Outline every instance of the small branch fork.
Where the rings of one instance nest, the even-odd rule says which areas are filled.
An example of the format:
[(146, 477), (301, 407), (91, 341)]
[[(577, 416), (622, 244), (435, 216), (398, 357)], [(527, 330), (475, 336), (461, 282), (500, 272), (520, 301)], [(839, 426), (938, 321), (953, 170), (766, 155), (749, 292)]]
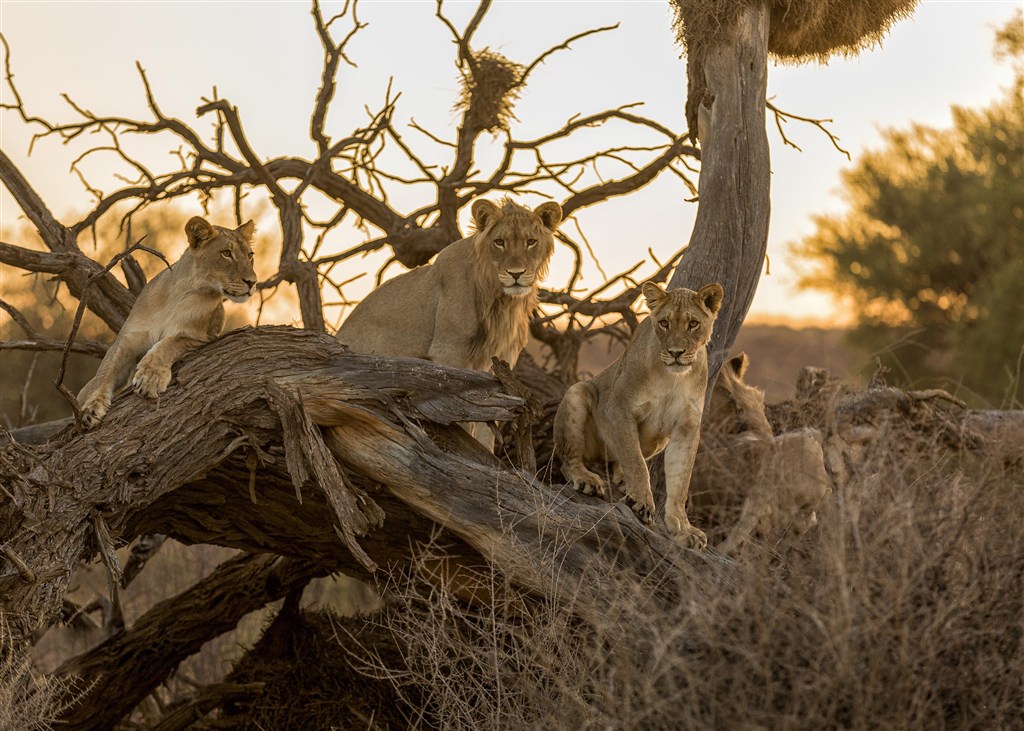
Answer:
[(841, 153), (845, 155), (848, 160), (852, 159), (849, 151), (840, 146), (839, 137), (830, 131), (826, 125), (833, 123), (833, 119), (819, 119), (802, 116), (783, 111), (773, 104), (771, 100), (766, 100), (766, 106), (773, 113), (778, 131), (785, 145), (792, 147), (797, 150), (802, 152), (802, 148), (790, 140), (785, 132), (784, 124), (791, 120), (802, 122), (815, 126), (827, 136), (834, 147)]
[[(662, 264), (658, 262), (652, 250), (648, 249), (649, 256), (659, 268), (653, 275), (638, 280), (633, 276), (644, 264), (639, 262), (625, 271), (606, 280), (603, 284), (581, 297), (574, 297), (571, 284), (565, 291), (540, 290), (540, 301), (548, 307), (549, 312), (537, 314), (531, 322), (531, 334), (550, 349), (549, 366), (565, 383), (573, 383), (578, 375), (578, 353), (585, 341), (600, 335), (626, 343), (640, 321), (634, 309), (641, 293), (642, 284), (647, 281), (665, 282), (685, 253), (685, 247)], [(620, 284), (627, 285), (624, 290), (610, 299), (600, 300), (598, 296)], [(575, 271), (570, 281), (576, 280)]]

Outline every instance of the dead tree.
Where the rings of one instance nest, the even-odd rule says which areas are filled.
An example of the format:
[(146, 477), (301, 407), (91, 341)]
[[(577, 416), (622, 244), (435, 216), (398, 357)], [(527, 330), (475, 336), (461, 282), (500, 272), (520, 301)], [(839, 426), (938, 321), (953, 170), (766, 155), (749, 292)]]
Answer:
[[(326, 126), (342, 66), (352, 64), (345, 47), (363, 28), (356, 2), (346, 3), (339, 14), (326, 18), (318, 1), (312, 3), (313, 29), (324, 51), (321, 81), (310, 116), (311, 153), (265, 159), (249, 142), (241, 110), (215, 92), (196, 107), (197, 119), (214, 127), (208, 138), (187, 121), (165, 114), (141, 64), (136, 64), (151, 117), (147, 120), (92, 112), (65, 96), (75, 117), (70, 121), (52, 121), (33, 115), (22, 101), (7, 54), (6, 82), (10, 100), (0, 106), (37, 129), (32, 145), (53, 139), (72, 146), (99, 135), (105, 142), (84, 148), (73, 166), (97, 200), (94, 209), (74, 224), (62, 225), (7, 155), (0, 156), (0, 177), (42, 237), (46, 252), (5, 242), (0, 245), (0, 262), (26, 271), (55, 275), (78, 298), (88, 277), (102, 267), (83, 253), (78, 240), (106, 216), (119, 217), (123, 231), (140, 210), (178, 199), (198, 197), (204, 204), (221, 191), (232, 192), (237, 223), (245, 219), (241, 209), (247, 196), (266, 196), (277, 210), (282, 237), (277, 271), (264, 277), (258, 288), (266, 294), (285, 282), (295, 285), (305, 328), (324, 331), (323, 308), (345, 304), (343, 264), (369, 252), (390, 248), (390, 260), (410, 268), (424, 263), (449, 243), (460, 239), (458, 212), (474, 198), (482, 195), (539, 193), (559, 197), (566, 218), (581, 209), (638, 190), (664, 171), (676, 175), (691, 189), (686, 159), (700, 157), (685, 135), (639, 114), (633, 104), (571, 117), (562, 128), (530, 140), (515, 137), (513, 107), (531, 77), (550, 56), (590, 36), (613, 30), (615, 26), (583, 30), (525, 63), (517, 63), (488, 48), (475, 48), (472, 37), (486, 18), (491, 0), (482, 0), (465, 30), (456, 28), (437, 3), (437, 18), (452, 32), (461, 79), (460, 116), (453, 139), (413, 123), (401, 131), (394, 119), (400, 96), (387, 89), (379, 109), (369, 113), (365, 125), (345, 135), (335, 135)], [(577, 159), (561, 160), (547, 150), (584, 129), (610, 123), (619, 124), (655, 142), (649, 146), (628, 145), (594, 151)], [(95, 285), (87, 304), (116, 332), (135, 297), (110, 274)], [(130, 140), (139, 134), (165, 139), (179, 166), (157, 168), (132, 154)], [(82, 161), (105, 155), (118, 169), (117, 188), (108, 194), (84, 177)], [(501, 159), (491, 171), (478, 169), (474, 150), (485, 133), (503, 139)], [(399, 211), (390, 202), (389, 189), (412, 185), (425, 191), (423, 204), (413, 210)], [(368, 232), (364, 242), (343, 252), (329, 251), (333, 231), (346, 226)], [(324, 220), (311, 219), (303, 203), (311, 193), (333, 202), (335, 211)], [(387, 168), (381, 161), (385, 149), (398, 151), (414, 174)], [(625, 170), (622, 178), (602, 179), (584, 174), (599, 165)], [(449, 160), (429, 159), (412, 139), (414, 135), (429, 148), (451, 151)], [(123, 262), (128, 280), (137, 282), (142, 272), (130, 257)]]
[[(503, 469), (454, 423), (511, 419), (522, 406), (521, 399), (504, 394), (492, 376), (418, 361), (351, 354), (328, 335), (285, 328), (261, 328), (231, 332), (183, 361), (175, 370), (175, 384), (156, 403), (125, 393), (97, 431), (80, 434), (71, 426), (41, 448), (5, 444), (0, 462), (0, 540), (4, 557), (0, 571), (0, 609), (22, 642), (59, 617), (70, 576), (81, 561), (101, 556), (116, 586), (120, 572), (114, 548), (155, 532), (189, 543), (211, 543), (240, 549), (249, 553), (217, 569), (220, 577), (152, 610), (131, 628), (64, 666), (61, 672), (76, 674), (90, 691), (67, 715), (75, 728), (105, 728), (125, 714), (205, 641), (234, 626), (240, 617), (311, 577), (338, 570), (361, 578), (408, 564), (418, 545), (443, 544), (449, 571), (496, 566), (528, 594), (570, 599), (595, 561), (645, 570), (669, 570), (686, 559), (669, 539), (642, 526), (626, 508), (549, 489), (526, 474)], [(123, 700), (112, 704), (107, 688), (116, 687)], [(577, 612), (599, 611), (599, 607), (578, 606)]]

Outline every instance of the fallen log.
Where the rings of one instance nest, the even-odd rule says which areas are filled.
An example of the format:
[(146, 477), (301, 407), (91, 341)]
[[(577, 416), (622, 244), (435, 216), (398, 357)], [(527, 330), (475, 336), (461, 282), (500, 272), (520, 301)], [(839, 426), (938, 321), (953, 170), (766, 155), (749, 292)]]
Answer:
[(321, 566), (308, 562), (284, 559), (268, 554), (242, 554), (223, 563), (208, 576), (181, 594), (157, 604), (136, 621), (131, 629), (107, 640), (83, 654), (65, 662), (55, 672), (71, 681), (61, 717), (61, 728), (98, 729), (111, 728), (172, 674), (181, 662), (196, 652), (208, 641), (234, 628), (245, 615), (283, 597), (293, 589), (326, 572)]
[[(0, 540), (6, 559), (0, 569), (0, 608), (22, 639), (57, 619), (71, 574), (81, 561), (103, 556), (114, 580), (120, 572), (114, 549), (144, 534), (165, 534), (187, 543), (209, 543), (313, 562), (324, 569), (368, 578), (379, 566), (407, 564), (417, 544), (440, 537), (460, 564), (482, 566), (491, 561), (531, 592), (570, 591), (588, 562), (602, 556), (644, 566), (671, 565), (681, 558), (672, 542), (640, 525), (627, 509), (549, 490), (528, 475), (504, 470), (454, 423), (472, 421), (511, 421), (523, 407), (522, 400), (502, 392), (493, 376), (417, 360), (353, 354), (327, 335), (278, 327), (232, 331), (178, 364), (171, 387), (155, 402), (128, 393), (117, 399), (102, 426), (87, 434), (68, 429), (40, 448), (5, 444), (0, 462)], [(557, 563), (565, 585), (552, 587), (551, 562)]]

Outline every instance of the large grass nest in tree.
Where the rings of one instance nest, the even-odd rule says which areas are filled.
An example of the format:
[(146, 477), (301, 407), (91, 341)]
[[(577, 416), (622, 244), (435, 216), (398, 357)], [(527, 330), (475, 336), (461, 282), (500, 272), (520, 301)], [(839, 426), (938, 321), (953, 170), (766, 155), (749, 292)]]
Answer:
[[(910, 16), (919, 0), (768, 0), (770, 12), (769, 52), (780, 61), (797, 63), (813, 60), (823, 62), (835, 55), (850, 56), (878, 44), (894, 23)], [(689, 58), (701, 57), (708, 47), (727, 38), (741, 12), (754, 4), (755, 0), (672, 0), (676, 17), (674, 25)]]
[(508, 129), (511, 121), (515, 119), (513, 108), (520, 95), (523, 66), (488, 48), (469, 54), (461, 80), (462, 86), (460, 97), (455, 106), (457, 110), (468, 111), (466, 121), (469, 126), (491, 132)]

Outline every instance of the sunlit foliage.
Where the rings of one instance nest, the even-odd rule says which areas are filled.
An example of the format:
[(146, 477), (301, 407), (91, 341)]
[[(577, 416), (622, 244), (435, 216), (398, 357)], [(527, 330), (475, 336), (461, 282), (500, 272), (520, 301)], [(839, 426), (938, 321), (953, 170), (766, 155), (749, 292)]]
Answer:
[(833, 291), (849, 303), (861, 323), (854, 337), (873, 351), (885, 351), (885, 359), (909, 380), (940, 377), (958, 382), (994, 406), (1024, 401), (1021, 366), (1024, 358), (1024, 105), (1022, 66), (1024, 51), (1020, 13), (997, 37), (997, 54), (1015, 63), (1017, 78), (1004, 97), (985, 109), (952, 108), (953, 127), (943, 130), (917, 125), (905, 130), (888, 130), (883, 148), (867, 152), (843, 176), (843, 193), (849, 208), (844, 215), (816, 217), (816, 231), (793, 248), (815, 267), (802, 278), (803, 286)]

